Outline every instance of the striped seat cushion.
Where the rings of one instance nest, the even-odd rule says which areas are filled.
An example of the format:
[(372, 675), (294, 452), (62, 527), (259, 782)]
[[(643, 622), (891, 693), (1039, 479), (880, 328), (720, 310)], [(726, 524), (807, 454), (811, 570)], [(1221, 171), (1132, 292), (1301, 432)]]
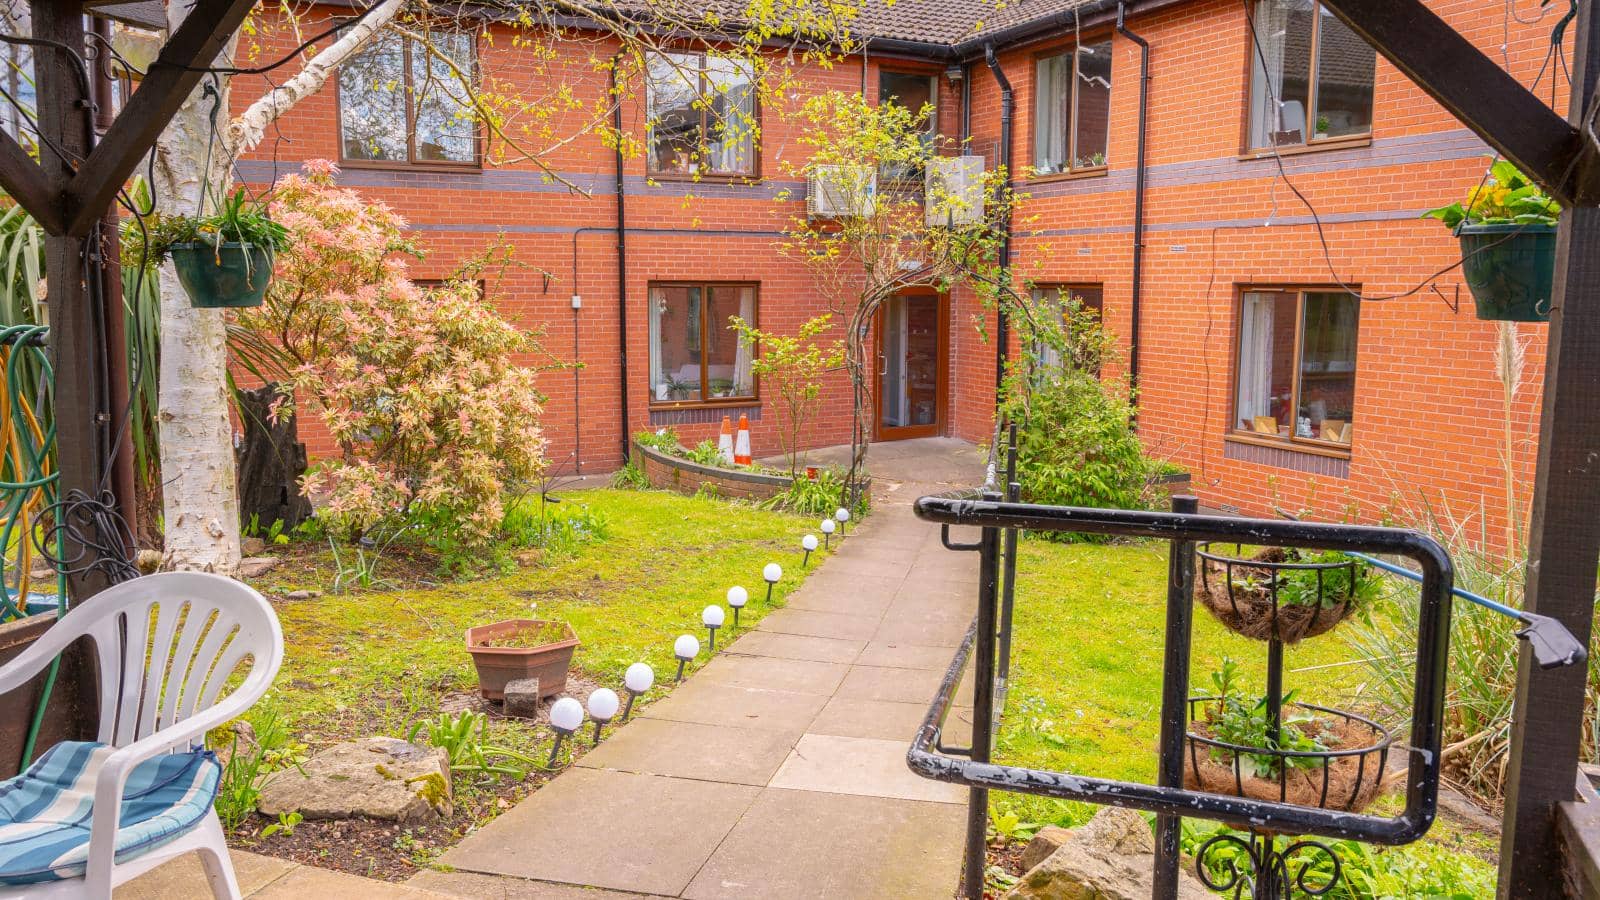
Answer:
[[(14, 884), (50, 881), (81, 876), (86, 868), (95, 781), (105, 759), (115, 748), (92, 742), (63, 742), (51, 748), (21, 775), (0, 783), (0, 883)], [(175, 838), (200, 822), (210, 809), (218, 790), (220, 767), (210, 751), (160, 755), (135, 765), (126, 783), (115, 844), (117, 862), (125, 862)]]

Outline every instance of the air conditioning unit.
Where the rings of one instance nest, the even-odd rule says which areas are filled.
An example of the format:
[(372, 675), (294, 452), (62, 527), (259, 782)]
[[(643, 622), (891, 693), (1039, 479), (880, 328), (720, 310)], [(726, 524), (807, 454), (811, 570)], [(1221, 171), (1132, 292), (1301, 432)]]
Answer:
[(873, 212), (877, 186), (877, 172), (868, 166), (818, 165), (813, 167), (808, 177), (806, 202), (808, 217), (815, 219), (836, 219), (867, 216)]
[(943, 225), (968, 226), (981, 224), (984, 219), (984, 170), (985, 158), (981, 156), (961, 156), (957, 157), (937, 157), (930, 160), (926, 170), (924, 202), (926, 224), (931, 227)]

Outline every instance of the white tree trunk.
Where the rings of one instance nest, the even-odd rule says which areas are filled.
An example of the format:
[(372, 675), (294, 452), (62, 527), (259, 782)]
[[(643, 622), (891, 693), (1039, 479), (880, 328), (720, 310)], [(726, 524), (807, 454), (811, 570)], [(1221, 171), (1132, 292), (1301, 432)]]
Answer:
[[(170, 261), (161, 267), (159, 280), (161, 311), (159, 383), (159, 436), (164, 518), (164, 568), (205, 570), (231, 575), (237, 572), (240, 556), (240, 525), (227, 380), (226, 311), (192, 308)], [(228, 121), (228, 77), (206, 78), (179, 110), (156, 143), (153, 192), (158, 213), (196, 216), (205, 192), (208, 212), (214, 209), (213, 200), (228, 190), (228, 156), (224, 143)], [(187, 4), (172, 1), (168, 6), (169, 25), (174, 31), (188, 13)], [(219, 101), (218, 134), (212, 138), (211, 108)], [(202, 93), (206, 83), (220, 86), (221, 96), (215, 99)]]

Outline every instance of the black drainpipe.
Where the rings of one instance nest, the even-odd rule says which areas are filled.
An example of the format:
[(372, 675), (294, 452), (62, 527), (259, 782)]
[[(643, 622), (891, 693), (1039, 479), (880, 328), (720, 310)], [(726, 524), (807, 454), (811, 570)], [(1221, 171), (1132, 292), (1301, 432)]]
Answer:
[[(617, 267), (620, 368), (620, 410), (622, 449), (624, 463), (630, 461), (631, 449), (629, 415), (629, 391), (627, 306), (628, 302), (625, 222), (626, 216), (624, 174), (624, 158), (619, 138), (615, 152), (616, 256)], [(622, 114), (617, 72), (621, 57), (620, 53), (611, 68), (611, 81), (614, 130), (620, 139), (622, 127)]]
[(1136, 172), (1133, 229), (1130, 342), (1129, 365), (1130, 386), (1134, 404), (1138, 403), (1142, 277), (1145, 224), (1144, 212), (1147, 178), (1146, 154), (1150, 48), (1147, 41), (1127, 28), (1125, 24), (1126, 3), (1118, 3), (1116, 31), (1139, 47), (1141, 55)]
[[(992, 43), (984, 46), (985, 61), (1001, 91), (1001, 115), (1000, 158), (1006, 172), (1005, 188), (1010, 189), (1013, 177), (1012, 165), (1013, 159), (1012, 137), (1015, 101), (1013, 89), (1001, 66)], [(997, 305), (996, 400), (998, 405), (1008, 357), (1009, 327), (1003, 305)], [(1011, 220), (1007, 213), (1000, 249), (1001, 277), (1002, 287), (1010, 287)]]

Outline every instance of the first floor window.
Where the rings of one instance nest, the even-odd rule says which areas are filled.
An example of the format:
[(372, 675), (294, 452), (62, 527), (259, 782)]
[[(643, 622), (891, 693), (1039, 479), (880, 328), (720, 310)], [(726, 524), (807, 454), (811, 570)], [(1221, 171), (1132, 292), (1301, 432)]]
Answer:
[(1254, 0), (1251, 15), (1255, 33), (1251, 48), (1252, 79), (1249, 112), (1249, 149), (1307, 144), (1325, 140), (1367, 135), (1372, 129), (1376, 51), (1316, 0)]
[(1055, 174), (1107, 166), (1112, 68), (1111, 41), (1107, 41), (1083, 45), (1070, 52), (1038, 59), (1036, 71), (1035, 143), (1033, 165), (1038, 174)]
[(1037, 308), (1059, 310), (1062, 319), (1066, 350), (1075, 358), (1067, 359), (1063, 357), (1063, 348), (1055, 347), (1041, 341), (1035, 350), (1041, 369), (1062, 369), (1068, 362), (1075, 368), (1098, 374), (1101, 366), (1100, 341), (1097, 335), (1086, 334), (1089, 330), (1100, 331), (1103, 312), (1103, 286), (1098, 284), (1062, 284), (1058, 285), (1040, 285), (1034, 288), (1033, 295)]
[(1256, 435), (1293, 442), (1310, 442), (1349, 447), (1353, 435), (1359, 300), (1346, 291), (1246, 291), (1241, 296), (1235, 429)]
[[(921, 123), (924, 143), (929, 149), (933, 146), (938, 127), (937, 114), (937, 78), (931, 75), (913, 74), (884, 70), (879, 73), (879, 104), (892, 104), (916, 116), (926, 116)], [(881, 167), (880, 177), (884, 182), (905, 181), (920, 181), (924, 174), (917, 165), (900, 162), (886, 163)]]
[(428, 46), (388, 33), (353, 55), (340, 67), (338, 87), (342, 156), (347, 160), (426, 164), (475, 165), (478, 161), (478, 123), (461, 76), (476, 77), (476, 35), (469, 31), (429, 31)]
[(650, 396), (653, 403), (714, 402), (755, 398), (756, 392), (752, 370), (753, 346), (739, 338), (729, 321), (736, 316), (752, 326), (756, 324), (757, 291), (754, 285), (700, 284), (656, 284), (649, 289)]
[(753, 176), (758, 171), (755, 138), (758, 129), (755, 76), (748, 61), (692, 53), (652, 53), (646, 62), (647, 170), (654, 174), (690, 176)]

